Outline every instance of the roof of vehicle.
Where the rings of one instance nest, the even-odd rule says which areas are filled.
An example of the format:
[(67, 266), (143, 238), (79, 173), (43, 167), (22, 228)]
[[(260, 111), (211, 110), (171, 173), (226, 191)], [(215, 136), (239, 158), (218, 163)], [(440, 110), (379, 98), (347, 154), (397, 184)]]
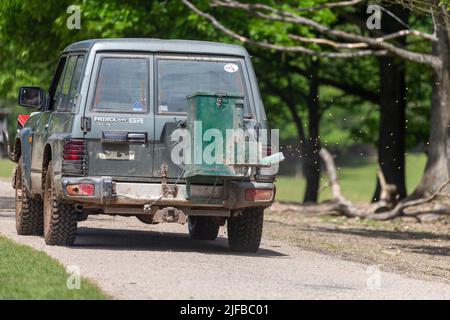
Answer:
[(214, 54), (240, 56), (248, 56), (248, 53), (244, 47), (236, 45), (214, 42), (187, 40), (173, 40), (155, 39), (151, 38), (147, 39), (139, 38), (122, 38), (118, 39), (93, 39), (77, 42), (66, 47), (63, 52), (84, 51), (88, 51), (92, 50), (97, 51), (123, 51), (130, 52), (134, 51), (149, 52), (186, 53), (197, 53)]

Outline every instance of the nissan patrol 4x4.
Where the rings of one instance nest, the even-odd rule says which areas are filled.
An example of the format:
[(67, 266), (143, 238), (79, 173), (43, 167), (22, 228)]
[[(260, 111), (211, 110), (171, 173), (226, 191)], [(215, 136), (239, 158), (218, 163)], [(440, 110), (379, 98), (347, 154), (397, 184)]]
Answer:
[[(188, 223), (190, 237), (194, 239), (213, 240), (217, 237), (220, 226), (227, 224), (229, 244), (231, 250), (253, 252), (258, 249), (262, 233), (264, 209), (272, 204), (275, 194), (274, 181), (278, 168), (276, 163), (260, 161), (274, 151), (269, 139), (258, 141), (261, 131), (267, 129), (267, 120), (249, 55), (243, 47), (218, 43), (194, 41), (146, 39), (104, 39), (83, 41), (68, 46), (62, 53), (48, 92), (36, 87), (21, 87), (19, 94), (19, 105), (36, 109), (17, 134), (10, 158), (18, 164), (13, 177), (13, 185), (16, 191), (16, 225), (18, 234), (25, 235), (43, 234), (48, 245), (72, 245), (76, 239), (77, 222), (96, 214), (135, 216), (142, 222), (152, 224), (167, 222)], [(177, 142), (173, 137), (175, 130), (192, 131), (194, 121), (202, 121), (212, 128), (215, 124), (223, 130), (231, 129), (226, 125), (238, 126), (245, 135), (255, 136), (264, 155), (251, 162), (247, 157), (242, 163), (225, 163), (218, 169), (212, 164), (204, 165), (196, 163), (188, 165), (173, 160), (173, 150)], [(195, 147), (181, 152), (196, 154), (203, 151)]]

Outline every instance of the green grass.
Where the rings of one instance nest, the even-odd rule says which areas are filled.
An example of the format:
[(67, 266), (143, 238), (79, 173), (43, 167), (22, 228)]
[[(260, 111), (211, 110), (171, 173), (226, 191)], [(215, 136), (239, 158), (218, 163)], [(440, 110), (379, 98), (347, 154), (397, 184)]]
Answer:
[(16, 164), (13, 162), (7, 159), (0, 159), (0, 177), (11, 177), (12, 171)]
[[(354, 163), (350, 166), (341, 167), (338, 171), (340, 181), (343, 193), (349, 200), (359, 202), (365, 202), (370, 201), (375, 189), (376, 178), (376, 163), (367, 163), (361, 162), (359, 163)], [(294, 201), (298, 202), (302, 200), (305, 188), (305, 179), (300, 178), (281, 176), (277, 180), (277, 200), (282, 201)], [(407, 156), (406, 163), (406, 178), (408, 192), (412, 192), (421, 179), (426, 162), (426, 156), (423, 154), (412, 154)], [(320, 197), (320, 201), (326, 200), (331, 198), (331, 193), (329, 187), (321, 192)], [(327, 184), (328, 180), (325, 174), (322, 178), (321, 185)]]
[(33, 249), (29, 247), (17, 244), (5, 238), (0, 236), (0, 300), (9, 299), (105, 299), (109, 298), (101, 290), (82, 277), (80, 289), (75, 289), (71, 290), (67, 288), (66, 283), (69, 276), (63, 267), (59, 263), (42, 252)]

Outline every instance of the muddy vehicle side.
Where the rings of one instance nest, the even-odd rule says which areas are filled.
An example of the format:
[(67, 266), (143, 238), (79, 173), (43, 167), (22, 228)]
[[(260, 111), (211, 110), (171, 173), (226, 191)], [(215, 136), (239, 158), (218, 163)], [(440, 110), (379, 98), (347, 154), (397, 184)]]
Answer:
[[(21, 87), (19, 95), (19, 105), (41, 108), (31, 115), (17, 136), (11, 158), (18, 163), (12, 182), (16, 192), (16, 220), (18, 234), (43, 234), (48, 245), (71, 245), (75, 241), (77, 222), (96, 214), (135, 216), (143, 222), (152, 224), (166, 222), (188, 223), (191, 238), (212, 240), (217, 237), (219, 227), (227, 222), (230, 248), (240, 251), (256, 251), (260, 244), (264, 209), (272, 204), (275, 194), (274, 182), (278, 166), (253, 167), (253, 174), (236, 179), (189, 183), (183, 174), (185, 169), (171, 160), (173, 131), (185, 127), (187, 121), (186, 96), (199, 91), (238, 93), (243, 99), (243, 122), (245, 128), (267, 129), (267, 120), (249, 55), (245, 49), (239, 46), (195, 41), (145, 39), (106, 39), (79, 42), (69, 46), (62, 52), (54, 77), (48, 92), (32, 87)], [(269, 142), (263, 148), (270, 151), (271, 147)]]

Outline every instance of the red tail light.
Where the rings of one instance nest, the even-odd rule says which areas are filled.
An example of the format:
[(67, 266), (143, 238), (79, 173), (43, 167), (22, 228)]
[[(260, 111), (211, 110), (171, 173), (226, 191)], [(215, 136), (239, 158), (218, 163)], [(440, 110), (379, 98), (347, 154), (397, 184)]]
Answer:
[(83, 160), (85, 156), (85, 141), (83, 140), (70, 140), (65, 142), (63, 154), (64, 160)]
[(83, 176), (86, 172), (87, 162), (87, 157), (86, 140), (72, 139), (65, 141), (63, 149), (63, 163), (62, 170), (65, 175)]
[(246, 189), (245, 198), (246, 201), (268, 201), (272, 200), (273, 196), (273, 190), (271, 189)]
[(84, 183), (80, 184), (69, 185), (66, 187), (67, 193), (68, 195), (73, 196), (93, 196), (95, 192), (95, 185), (93, 184)]

